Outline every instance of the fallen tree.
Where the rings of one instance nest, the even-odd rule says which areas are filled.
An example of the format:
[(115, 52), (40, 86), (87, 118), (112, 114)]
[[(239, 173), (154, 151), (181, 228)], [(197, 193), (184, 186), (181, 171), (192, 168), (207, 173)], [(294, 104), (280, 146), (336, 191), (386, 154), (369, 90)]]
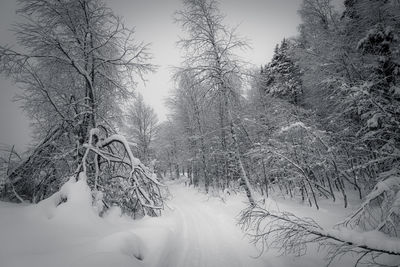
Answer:
[(340, 222), (331, 229), (325, 229), (311, 218), (301, 218), (289, 212), (270, 211), (260, 206), (246, 208), (241, 214), (240, 224), (247, 232), (253, 243), (261, 245), (262, 250), (269, 248), (276, 248), (285, 254), (305, 255), (309, 244), (315, 244), (327, 250), (326, 258), (328, 265), (334, 260), (350, 253), (357, 255), (355, 265), (364, 264), (371, 265), (390, 266), (382, 256), (389, 255), (397, 257), (397, 263), (400, 258), (400, 239), (398, 235), (400, 226), (400, 177), (392, 175), (378, 183), (374, 189), (365, 199), (362, 205), (350, 216), (344, 222)]

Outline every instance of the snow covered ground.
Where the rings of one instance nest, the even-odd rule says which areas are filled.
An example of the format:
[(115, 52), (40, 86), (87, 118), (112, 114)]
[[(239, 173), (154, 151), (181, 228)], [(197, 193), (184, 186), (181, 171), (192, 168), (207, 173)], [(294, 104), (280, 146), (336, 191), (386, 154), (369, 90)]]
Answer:
[[(69, 182), (62, 192), (68, 196), (68, 201), (56, 207), (53, 201), (58, 195), (36, 205), (20, 205), (0, 202), (0, 267), (86, 266), (111, 266), (115, 267), (130, 266), (180, 267), (213, 266), (217, 267), (298, 266), (324, 266), (323, 253), (317, 252), (316, 248), (311, 248), (305, 257), (280, 256), (277, 251), (271, 250), (258, 257), (259, 252), (247, 239), (236, 224), (237, 215), (245, 206), (245, 195), (229, 195), (224, 203), (221, 199), (206, 196), (195, 189), (186, 187), (178, 183), (169, 183), (169, 189), (173, 197), (168, 202), (168, 207), (162, 217), (154, 218), (148, 217), (135, 221), (120, 215), (118, 209), (114, 209), (103, 218), (98, 217), (90, 205), (90, 200), (86, 183), (82, 182)], [(280, 200), (278, 205), (274, 200), (268, 200), (267, 204), (281, 210), (296, 211), (298, 215), (315, 217), (323, 226), (330, 226), (346, 216), (339, 204), (322, 203), (322, 209), (319, 213), (313, 209), (289, 200)], [(344, 258), (340, 263), (334, 262), (332, 266), (350, 266), (352, 260)]]

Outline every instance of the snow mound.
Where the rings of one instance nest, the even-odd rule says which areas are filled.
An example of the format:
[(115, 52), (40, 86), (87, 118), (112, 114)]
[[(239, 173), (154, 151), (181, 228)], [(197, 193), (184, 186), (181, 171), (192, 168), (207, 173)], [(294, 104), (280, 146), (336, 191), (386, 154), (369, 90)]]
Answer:
[(104, 253), (107, 252), (117, 252), (132, 258), (134, 258), (139, 260), (143, 260), (145, 252), (145, 247), (141, 239), (136, 235), (130, 232), (123, 231), (125, 232), (118, 232), (105, 237), (99, 241), (96, 245), (96, 251)]
[(84, 174), (80, 174), (78, 181), (73, 176), (61, 187), (59, 191), (48, 198), (34, 205), (16, 205), (0, 202), (0, 267), (7, 267), (26, 266), (35, 267), (57, 266), (62, 267), (78, 266), (87, 267), (94, 266), (98, 267), (123, 266), (135, 267), (148, 266), (143, 262), (147, 249), (139, 234), (141, 230), (137, 228), (137, 222), (122, 216), (120, 208), (113, 208), (107, 213), (105, 219), (99, 216), (93, 204), (93, 194), (88, 185)]
[(87, 183), (87, 179), (84, 173), (80, 173), (78, 181), (76, 181), (75, 177), (71, 177), (60, 189), (60, 190), (48, 198), (40, 202), (36, 205), (36, 209), (48, 219), (59, 220), (70, 220), (70, 218), (75, 218), (71, 221), (80, 222), (92, 222), (100, 219), (96, 212), (96, 211), (92, 204), (92, 193)]

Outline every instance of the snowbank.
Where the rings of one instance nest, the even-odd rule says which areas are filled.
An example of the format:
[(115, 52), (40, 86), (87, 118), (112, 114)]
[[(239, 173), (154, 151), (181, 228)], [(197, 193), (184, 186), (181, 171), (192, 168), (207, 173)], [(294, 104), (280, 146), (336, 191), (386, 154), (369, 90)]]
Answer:
[[(90, 266), (103, 267), (145, 267), (149, 266), (160, 267), (188, 267), (205, 266), (226, 267), (299, 266), (310, 267), (325, 266), (324, 254), (320, 253), (317, 246), (310, 246), (307, 255), (300, 257), (289, 255), (280, 258), (280, 251), (271, 249), (260, 256), (260, 250), (251, 245), (236, 223), (240, 211), (246, 207), (247, 199), (244, 193), (227, 194), (224, 199), (203, 194), (192, 188), (186, 187), (178, 181), (169, 185), (173, 197), (168, 203), (168, 208), (162, 217), (153, 218), (148, 216), (136, 221), (123, 215), (118, 207), (112, 207), (101, 219), (92, 205), (92, 197), (84, 176), (77, 180), (70, 179), (59, 192), (36, 205), (20, 205), (0, 202), (0, 267), (7, 267), (53, 267)], [(291, 200), (270, 199), (266, 199), (265, 206), (271, 209), (293, 212), (300, 216), (311, 217), (325, 227), (330, 227), (339, 220), (344, 218), (349, 210), (344, 211), (341, 204), (321, 201), (321, 207), (319, 211)], [(346, 256), (339, 262), (333, 262), (330, 266), (354, 266), (354, 259)], [(350, 235), (358, 242), (362, 242), (362, 236), (358, 236), (353, 232), (332, 232), (332, 234)], [(381, 237), (375, 233), (369, 233), (383, 246), (395, 246), (379, 241)]]
[(73, 218), (72, 222), (77, 223), (84, 223), (95, 222), (101, 219), (97, 215), (95, 210), (92, 205), (92, 197), (91, 190), (87, 184), (87, 180), (85, 175), (81, 173), (77, 182), (75, 177), (71, 177), (61, 188), (60, 190), (48, 198), (40, 202), (34, 206), (38, 213), (44, 215), (47, 219), (63, 221), (65, 220), (69, 221)]
[(57, 193), (35, 205), (16, 205), (0, 202), (0, 267), (28, 266), (32, 267), (61, 266), (103, 267), (116, 266), (145, 266), (143, 262), (146, 251), (146, 247), (142, 240), (135, 232), (141, 229), (135, 229), (135, 222), (121, 216), (117, 209), (112, 209), (105, 218), (100, 218), (92, 204), (92, 193), (86, 182), (86, 177), (81, 174), (77, 182), (73, 176), (68, 180)]

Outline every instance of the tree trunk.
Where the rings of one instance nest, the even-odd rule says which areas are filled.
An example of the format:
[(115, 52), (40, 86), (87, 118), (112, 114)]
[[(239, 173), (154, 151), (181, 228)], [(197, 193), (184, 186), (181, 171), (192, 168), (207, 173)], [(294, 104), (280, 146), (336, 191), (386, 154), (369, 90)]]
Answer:
[(266, 171), (264, 159), (262, 159), (263, 172), (264, 180), (265, 190), (267, 199), (269, 196), (269, 190), (268, 186), (269, 188), (268, 178), (266, 174)]
[(230, 128), (230, 130), (232, 137), (234, 145), (236, 161), (238, 162), (242, 179), (244, 183), (247, 197), (249, 201), (250, 205), (255, 206), (255, 201), (253, 196), (253, 192), (246, 172), (240, 155), (239, 145), (237, 139), (234, 127), (234, 123), (229, 109), (227, 109)]

